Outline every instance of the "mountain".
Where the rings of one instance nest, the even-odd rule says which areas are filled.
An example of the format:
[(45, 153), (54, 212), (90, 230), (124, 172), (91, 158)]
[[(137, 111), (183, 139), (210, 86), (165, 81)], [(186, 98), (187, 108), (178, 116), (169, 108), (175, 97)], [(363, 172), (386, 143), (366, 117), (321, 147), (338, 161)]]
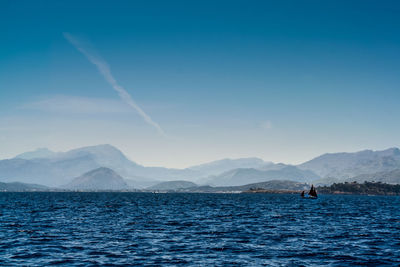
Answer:
[(46, 148), (39, 148), (33, 151), (23, 153), (16, 156), (15, 158), (23, 159), (28, 160), (38, 158), (47, 158), (53, 156), (57, 153), (50, 150)]
[(35, 183), (49, 185), (51, 186), (56, 184), (53, 180), (56, 175), (51, 166), (40, 160), (35, 159), (33, 160), (29, 160), (18, 158), (14, 158), (12, 159), (0, 160), (0, 181), (5, 182), (9, 182), (20, 181), (26, 183)]
[(53, 159), (62, 167), (70, 167), (71, 161), (74, 164), (78, 163), (82, 165), (83, 161), (85, 169), (95, 169), (93, 168), (104, 166), (112, 169), (127, 179), (140, 180), (170, 180), (179, 178), (188, 179), (192, 178), (193, 179), (198, 177), (200, 173), (191, 170), (183, 169), (172, 169), (160, 167), (146, 167), (138, 164), (130, 160), (118, 149), (110, 145), (99, 145), (97, 146), (85, 147), (59, 154)]
[(178, 190), (180, 192), (203, 193), (210, 193), (231, 192), (242, 192), (247, 191), (251, 189), (262, 189), (274, 191), (300, 191), (309, 189), (309, 185), (293, 181), (281, 180), (272, 180), (266, 182), (254, 183), (238, 186), (221, 186), (217, 187), (209, 186), (202, 186), (194, 187)]
[(310, 183), (313, 184), (316, 186), (328, 186), (333, 184), (334, 183), (339, 183), (343, 181), (340, 179), (329, 177), (324, 177), (326, 178), (322, 178), (315, 180), (314, 180)]
[(7, 182), (19, 181), (23, 182), (43, 184), (49, 186), (59, 186), (68, 182), (71, 177), (76, 177), (91, 170), (101, 167), (106, 167), (112, 169), (124, 177), (139, 182), (147, 182), (147, 180), (159, 181), (174, 180), (181, 179), (185, 180), (197, 178), (203, 176), (199, 172), (192, 170), (171, 169), (159, 167), (145, 167), (131, 161), (120, 151), (116, 148), (110, 145), (99, 145), (80, 148), (68, 151), (51, 154), (44, 158), (40, 157), (36, 158), (39, 153), (28, 154), (28, 156), (22, 154), (22, 157), (27, 157), (30, 159), (25, 159), (20, 156), (12, 159), (0, 160), (0, 181)]
[(57, 186), (67, 183), (71, 177), (76, 177), (90, 170), (106, 165), (104, 163), (117, 161), (122, 159), (114, 160), (113, 158), (118, 154), (113, 147), (106, 145), (101, 145), (94, 147), (87, 147), (66, 152), (57, 153), (45, 158), (38, 158), (24, 159), (19, 157), (0, 161), (0, 181), (7, 181), (5, 182), (17, 181), (42, 184), (50, 186)]
[(382, 172), (400, 169), (400, 150), (397, 148), (390, 148), (390, 149), (379, 151), (366, 150), (354, 153), (335, 153), (325, 154), (313, 159), (298, 166), (301, 169), (306, 170), (310, 170), (322, 177), (331, 177), (343, 179), (364, 174), (372, 174), (378, 172)]
[(30, 191), (44, 191), (49, 190), (49, 188), (45, 186), (36, 184), (31, 184), (16, 182), (8, 183), (4, 183), (0, 182), (0, 191), (9, 191), (13, 192)]
[(379, 172), (371, 174), (364, 174), (360, 175), (347, 179), (348, 182), (353, 182), (355, 181), (359, 183), (362, 183), (366, 181), (371, 182), (380, 182), (390, 184), (400, 184), (400, 169), (395, 169), (395, 170), (383, 172)]
[(295, 166), (265, 162), (259, 158), (225, 159), (190, 167), (186, 169), (171, 169), (160, 167), (145, 167), (130, 160), (118, 149), (110, 145), (99, 145), (79, 148), (64, 152), (53, 152), (47, 149), (40, 149), (22, 154), (10, 159), (0, 160), (0, 182), (16, 182), (42, 184), (47, 186), (56, 187), (68, 183), (72, 177), (77, 177), (89, 171), (102, 167), (110, 168), (126, 179), (128, 183), (136, 188), (145, 188), (161, 182), (181, 180), (195, 182), (199, 184), (209, 184), (221, 186), (230, 185), (241, 185), (279, 179), (303, 182), (309, 182), (317, 180), (321, 184), (329, 184), (334, 181), (341, 181), (362, 175), (371, 175), (383, 172), (390, 172), (400, 168), (400, 150), (395, 148), (379, 151), (366, 150), (354, 153), (334, 153), (322, 155), (302, 164)]
[(124, 190), (129, 189), (129, 187), (122, 177), (112, 170), (108, 168), (102, 167), (88, 172), (74, 179), (69, 183), (62, 187), (71, 190), (81, 190), (85, 191), (87, 190), (91, 191), (100, 190)]
[(237, 169), (226, 172), (218, 176), (213, 177), (211, 181), (211, 185), (222, 186), (238, 186), (253, 183), (263, 182), (271, 180), (289, 180), (299, 182), (307, 182), (321, 178), (311, 171), (307, 170), (302, 170), (294, 166), (287, 165), (278, 169), (267, 170), (245, 169)]
[(172, 181), (164, 182), (145, 188), (148, 190), (173, 190), (189, 188), (198, 186), (195, 183), (187, 181), (179, 180), (177, 181)]
[(190, 167), (188, 169), (204, 173), (208, 175), (218, 175), (231, 170), (241, 168), (250, 168), (259, 169), (266, 166), (274, 164), (270, 162), (266, 162), (261, 159), (257, 158), (241, 158), (239, 159), (225, 159), (214, 161), (207, 163)]
[(263, 170), (278, 170), (282, 169), (286, 167), (292, 166), (294, 165), (289, 165), (281, 163), (276, 163), (278, 164), (272, 163), (271, 164), (265, 165), (258, 169)]

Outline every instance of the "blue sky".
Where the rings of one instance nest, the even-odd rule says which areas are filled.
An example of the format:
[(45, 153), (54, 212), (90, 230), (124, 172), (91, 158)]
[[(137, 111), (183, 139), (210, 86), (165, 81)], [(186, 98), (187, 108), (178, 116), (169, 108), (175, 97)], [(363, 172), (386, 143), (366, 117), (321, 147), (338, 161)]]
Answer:
[[(48, 147), (54, 150), (65, 150), (81, 146), (108, 143), (115, 145), (133, 160), (145, 165), (181, 167), (227, 157), (232, 158), (254, 156), (277, 162), (299, 163), (325, 152), (352, 151), (400, 146), (399, 132), (400, 98), (400, 4), (396, 1), (17, 1), (0, 1), (0, 158), (7, 158), (38, 147)], [(115, 79), (153, 121), (159, 124), (165, 133), (161, 134), (121, 99), (92, 63), (63, 36), (67, 31), (107, 62)]]

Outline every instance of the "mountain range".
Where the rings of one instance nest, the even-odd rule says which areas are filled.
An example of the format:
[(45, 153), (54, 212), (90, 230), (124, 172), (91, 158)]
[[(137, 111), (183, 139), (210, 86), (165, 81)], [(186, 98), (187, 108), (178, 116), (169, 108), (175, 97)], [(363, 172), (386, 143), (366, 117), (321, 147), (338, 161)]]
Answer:
[(240, 168), (231, 170), (214, 177), (209, 181), (210, 184), (218, 186), (238, 186), (251, 183), (257, 183), (272, 180), (290, 180), (300, 182), (311, 182), (316, 179), (321, 178), (313, 172), (309, 170), (301, 170), (295, 166), (287, 165), (280, 164), (279, 166), (270, 166), (271, 169), (263, 170), (256, 169), (252, 168)]
[(285, 180), (303, 183), (316, 183), (321, 185), (344, 181), (378, 181), (390, 183), (400, 183), (400, 150), (395, 148), (379, 151), (366, 150), (353, 153), (332, 153), (322, 155), (299, 165), (288, 165), (281, 163), (266, 162), (259, 158), (225, 159), (194, 166), (184, 169), (172, 169), (160, 167), (145, 167), (130, 160), (118, 149), (110, 145), (99, 145), (75, 149), (65, 152), (54, 152), (44, 148), (22, 154), (10, 159), (0, 160), (0, 182), (15, 182), (39, 184), (50, 187), (87, 188), (96, 189), (96, 183), (99, 183), (99, 191), (107, 187), (124, 189), (157, 188), (185, 188), (194, 182), (199, 185), (226, 186), (240, 186), (274, 180)]
[(397, 148), (390, 148), (390, 149), (379, 151), (366, 150), (354, 153), (331, 153), (322, 155), (304, 163), (298, 166), (300, 169), (311, 170), (318, 175), (322, 177), (332, 177), (342, 179), (349, 178), (360, 175), (393, 170), (400, 169), (400, 150)]
[(257, 158), (242, 158), (238, 159), (224, 159), (211, 162), (195, 166), (189, 167), (189, 169), (210, 175), (217, 175), (234, 169), (241, 168), (246, 168), (261, 169), (268, 166), (275, 165), (271, 162), (266, 162), (261, 159)]
[[(206, 175), (189, 169), (171, 169), (160, 167), (144, 167), (128, 159), (121, 151), (110, 145), (99, 145), (76, 149), (65, 152), (53, 152), (42, 153), (43, 149), (19, 155), (12, 159), (0, 160), (0, 181), (8, 182), (17, 181), (31, 183), (37, 183), (49, 186), (60, 186), (69, 182), (71, 178), (79, 176), (89, 171), (102, 167), (110, 168), (133, 183), (140, 187), (142, 180), (147, 187), (152, 180), (154, 185), (160, 181), (183, 179), (193, 179)], [(39, 157), (32, 157), (35, 155)]]

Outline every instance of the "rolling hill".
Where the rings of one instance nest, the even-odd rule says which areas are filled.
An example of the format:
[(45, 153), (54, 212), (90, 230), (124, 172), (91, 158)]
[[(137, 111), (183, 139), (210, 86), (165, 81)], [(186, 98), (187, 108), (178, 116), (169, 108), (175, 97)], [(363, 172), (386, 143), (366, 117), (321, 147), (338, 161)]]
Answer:
[(287, 165), (281, 168), (269, 170), (245, 169), (235, 169), (224, 173), (218, 176), (213, 177), (210, 181), (211, 185), (220, 186), (238, 186), (247, 184), (254, 183), (264, 182), (272, 180), (289, 180), (299, 182), (309, 182), (313, 180), (319, 179), (320, 177), (311, 171), (307, 170), (302, 170), (294, 166)]
[(69, 183), (63, 186), (62, 188), (70, 190), (88, 191), (107, 190), (125, 190), (129, 189), (129, 187), (122, 177), (112, 170), (108, 168), (102, 167), (88, 172), (74, 179)]

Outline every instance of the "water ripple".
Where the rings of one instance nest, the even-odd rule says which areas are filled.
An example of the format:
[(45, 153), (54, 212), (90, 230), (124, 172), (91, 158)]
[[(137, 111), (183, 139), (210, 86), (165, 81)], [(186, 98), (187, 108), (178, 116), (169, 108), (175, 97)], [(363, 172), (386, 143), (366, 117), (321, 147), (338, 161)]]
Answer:
[(338, 196), (322, 196), (317, 200), (304, 200), (294, 195), (240, 194), (155, 194), (133, 193), (0, 193), (0, 265), (21, 265), (38, 266), (49, 265), (80, 266), (103, 265), (203, 265), (250, 265), (289, 266), (316, 265), (351, 266), (356, 265), (391, 266), (400, 264), (400, 197)]

